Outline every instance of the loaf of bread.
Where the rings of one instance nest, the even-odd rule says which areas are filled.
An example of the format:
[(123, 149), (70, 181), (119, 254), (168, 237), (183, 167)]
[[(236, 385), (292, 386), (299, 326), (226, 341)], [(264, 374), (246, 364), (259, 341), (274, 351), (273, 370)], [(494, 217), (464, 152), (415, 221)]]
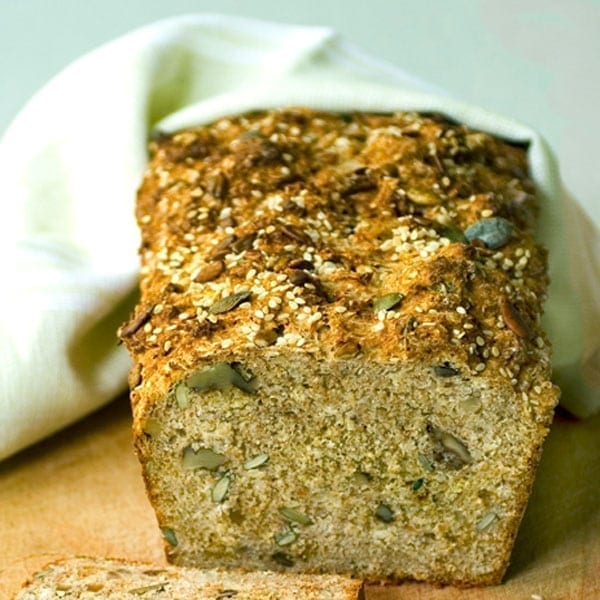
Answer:
[(550, 379), (549, 344), (539, 325), (547, 285), (546, 253), (533, 239), (537, 204), (524, 149), (432, 114), (328, 114), (302, 108), (250, 113), (153, 140), (151, 161), (138, 194), (137, 215), (142, 234), (141, 301), (119, 334), (136, 362), (130, 376), (135, 442), (150, 499), (164, 535), (168, 559), (179, 565), (348, 574), (373, 580), (409, 578), (462, 585), (498, 583), (504, 574), (558, 394)]
[(161, 567), (117, 560), (78, 557), (63, 560), (48, 566), (34, 575), (17, 595), (15, 600), (53, 600), (57, 598), (128, 600), (139, 597), (148, 599), (207, 600), (299, 600), (357, 600), (363, 597), (362, 582), (335, 575), (314, 576), (268, 572), (247, 573), (240, 571), (202, 570), (173, 567)]

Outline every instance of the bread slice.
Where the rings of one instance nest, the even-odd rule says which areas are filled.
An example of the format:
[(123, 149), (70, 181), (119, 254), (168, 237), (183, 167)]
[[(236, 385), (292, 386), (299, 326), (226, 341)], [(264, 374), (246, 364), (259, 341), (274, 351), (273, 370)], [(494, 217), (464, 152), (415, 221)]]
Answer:
[(56, 598), (130, 600), (137, 597), (157, 599), (200, 600), (296, 600), (300, 598), (308, 600), (356, 600), (362, 597), (363, 584), (359, 581), (333, 575), (310, 576), (265, 572), (248, 573), (240, 571), (202, 570), (173, 567), (163, 567), (111, 559), (77, 557), (60, 561), (50, 565), (34, 575), (17, 595), (15, 600), (48, 600)]
[(433, 115), (340, 115), (292, 109), (249, 114), (158, 139), (151, 145), (152, 158), (138, 196), (137, 214), (142, 234), (141, 302), (120, 334), (135, 360), (131, 381), (135, 441), (149, 495), (164, 536), (169, 560), (180, 565), (349, 574), (374, 580), (410, 578), (461, 585), (497, 583), (504, 574), (558, 394), (550, 379), (549, 344), (539, 325), (547, 284), (545, 251), (533, 239), (536, 206), (535, 191), (528, 177), (525, 150)]

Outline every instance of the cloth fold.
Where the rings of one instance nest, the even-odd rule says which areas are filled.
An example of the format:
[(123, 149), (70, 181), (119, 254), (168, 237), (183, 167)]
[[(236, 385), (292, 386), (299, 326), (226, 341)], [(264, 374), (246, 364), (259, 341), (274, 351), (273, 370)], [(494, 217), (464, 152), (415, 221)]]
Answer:
[(522, 124), (445, 96), (439, 89), (368, 55), (327, 28), (299, 27), (217, 15), (192, 15), (170, 19), (144, 27), (103, 46), (73, 63), (44, 87), (21, 111), (0, 141), (0, 179), (3, 183), (0, 247), (4, 261), (4, 293), (0, 295), (0, 460), (87, 414), (125, 390), (130, 361), (122, 347), (117, 346), (114, 331), (132, 307), (137, 279), (139, 238), (133, 215), (135, 193), (145, 167), (147, 139), (154, 131), (172, 131), (252, 109), (299, 105), (331, 110), (433, 111), (512, 141), (527, 143), (532, 173), (542, 205), (539, 239), (550, 249), (552, 281), (544, 324), (554, 344), (556, 378), (563, 389), (563, 405), (576, 415), (584, 417), (600, 409), (600, 234), (563, 190), (553, 156), (540, 135)]

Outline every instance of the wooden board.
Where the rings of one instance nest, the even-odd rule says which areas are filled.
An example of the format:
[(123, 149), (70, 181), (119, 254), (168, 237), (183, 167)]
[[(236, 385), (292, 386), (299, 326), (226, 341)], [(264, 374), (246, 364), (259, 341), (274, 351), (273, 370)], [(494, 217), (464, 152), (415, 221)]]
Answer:
[[(29, 575), (53, 559), (68, 555), (121, 557), (164, 564), (162, 545), (152, 510), (147, 501), (131, 443), (129, 410), (126, 398), (121, 398), (82, 422), (0, 464), (0, 599), (10, 598)], [(531, 500), (514, 550), (512, 565), (504, 584), (496, 587), (459, 590), (409, 582), (398, 586), (370, 586), (366, 594), (370, 600), (409, 599), (534, 599), (538, 596), (544, 600), (600, 598), (600, 417), (582, 422), (557, 417), (547, 443)]]

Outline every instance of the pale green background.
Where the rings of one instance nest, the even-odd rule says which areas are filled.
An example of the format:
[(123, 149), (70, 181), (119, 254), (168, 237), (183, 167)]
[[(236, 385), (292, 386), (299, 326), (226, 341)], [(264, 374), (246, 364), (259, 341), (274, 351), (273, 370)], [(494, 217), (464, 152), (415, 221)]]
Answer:
[(164, 17), (193, 12), (220, 12), (301, 24), (327, 25), (339, 30), (371, 52), (442, 87), (457, 97), (515, 117), (542, 131), (558, 154), (565, 183), (600, 225), (600, 2), (596, 0), (426, 0), (419, 2), (403, 0), (295, 0), (214, 1), (198, 0), (0, 0), (0, 131), (4, 130), (17, 111), (45, 81), (80, 54), (137, 26)]

